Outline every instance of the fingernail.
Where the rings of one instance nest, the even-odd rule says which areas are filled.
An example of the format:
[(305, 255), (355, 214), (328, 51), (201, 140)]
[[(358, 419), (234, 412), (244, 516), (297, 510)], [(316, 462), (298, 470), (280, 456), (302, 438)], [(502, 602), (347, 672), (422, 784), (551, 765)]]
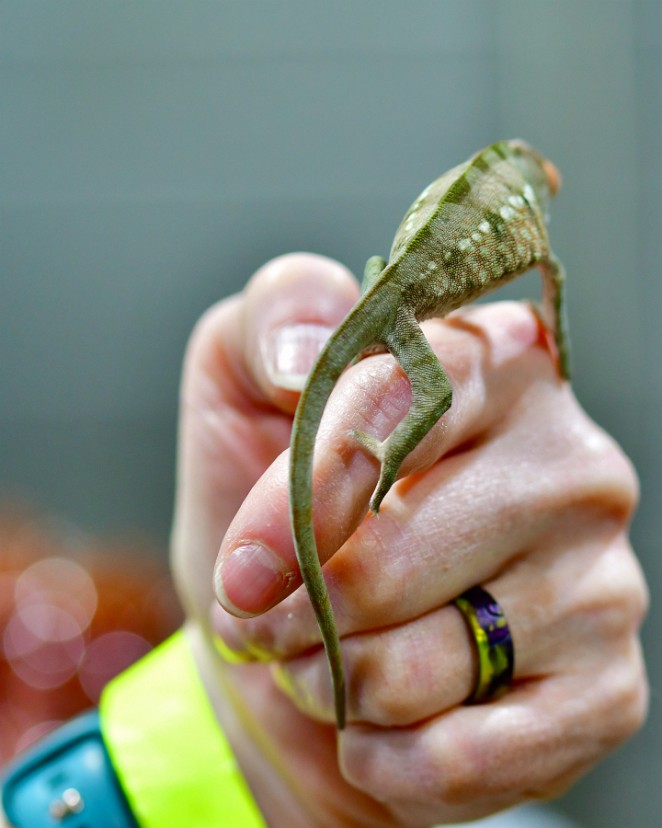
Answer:
[(319, 353), (333, 331), (333, 327), (314, 323), (302, 323), (282, 327), (275, 330), (263, 341), (262, 348), (264, 362), (269, 378), (275, 386), (289, 390), (301, 390), (305, 383), (306, 378)]
[(284, 571), (282, 561), (268, 548), (259, 544), (249, 544), (234, 549), (215, 573), (215, 587), (219, 602), (229, 611), (236, 615), (251, 616), (261, 613), (275, 604), (295, 574)]

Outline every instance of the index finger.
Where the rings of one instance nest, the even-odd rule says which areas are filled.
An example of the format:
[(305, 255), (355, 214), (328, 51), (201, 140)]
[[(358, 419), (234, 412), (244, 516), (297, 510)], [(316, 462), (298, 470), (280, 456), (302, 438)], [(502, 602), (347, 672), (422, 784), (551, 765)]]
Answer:
[(173, 569), (184, 602), (196, 612), (206, 613), (214, 600), (211, 573), (222, 538), (239, 507), (259, 476), (288, 445), (292, 411), (298, 397), (297, 387), (327, 337), (357, 299), (358, 285), (348, 270), (330, 259), (300, 252), (280, 257), (264, 265), (253, 277), (244, 291), (211, 307), (198, 322), (187, 346), (181, 385), (176, 498), (171, 544)]
[[(426, 329), (430, 342), (451, 379), (454, 391), (452, 407), (404, 462), (403, 474), (420, 471), (467, 442), (476, 439), (509, 411), (513, 402), (528, 384), (546, 374), (552, 383), (557, 380), (550, 356), (537, 346), (544, 342), (538, 321), (528, 308), (518, 303), (501, 303), (466, 311), (445, 321), (428, 324)], [(379, 472), (378, 463), (364, 452), (352, 435), (354, 430), (367, 431), (383, 440), (407, 412), (411, 396), (409, 382), (390, 355), (380, 355), (364, 360), (341, 377), (324, 414), (316, 446), (313, 483), (316, 538), (321, 562), (325, 562), (351, 535), (363, 519)], [(215, 568), (215, 586), (218, 599), (225, 609), (241, 618), (256, 615), (277, 604), (301, 584), (289, 523), (287, 453), (282, 454), (265, 473), (244, 502), (224, 537)], [(530, 359), (535, 348), (539, 358)], [(520, 361), (519, 370), (511, 370)], [(388, 496), (383, 507), (388, 510)]]

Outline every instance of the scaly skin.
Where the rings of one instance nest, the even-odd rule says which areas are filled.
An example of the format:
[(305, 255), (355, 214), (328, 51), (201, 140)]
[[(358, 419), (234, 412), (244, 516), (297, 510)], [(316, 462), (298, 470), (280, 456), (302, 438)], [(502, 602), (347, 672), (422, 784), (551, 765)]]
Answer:
[(406, 373), (413, 390), (410, 410), (383, 443), (367, 433), (353, 432), (361, 445), (381, 462), (380, 476), (369, 506), (375, 514), (397, 477), (402, 462), (452, 404), (452, 389), (448, 378), (417, 323), (431, 317), (441, 317), (536, 266), (543, 277), (542, 319), (554, 337), (562, 377), (569, 378), (569, 348), (565, 317), (563, 268), (551, 252), (546, 227), (546, 205), (559, 186), (559, 176), (554, 166), (521, 140), (494, 144), (434, 181), (411, 206), (396, 234), (388, 263), (374, 256), (366, 264), (362, 297), (330, 338), (311, 371), (297, 408), (292, 431), (290, 463), (290, 503), (292, 528), (297, 559), (320, 628), (332, 677), (338, 729), (345, 727), (345, 683), (340, 640), (319, 559), (314, 535), (312, 475), (315, 440), (325, 405), (341, 373), (356, 358), (378, 351), (390, 351)]

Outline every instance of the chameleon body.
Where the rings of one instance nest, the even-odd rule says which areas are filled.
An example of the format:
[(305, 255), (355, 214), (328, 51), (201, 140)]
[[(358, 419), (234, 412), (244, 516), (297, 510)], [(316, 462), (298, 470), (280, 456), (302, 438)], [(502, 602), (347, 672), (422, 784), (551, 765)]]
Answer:
[(411, 383), (412, 399), (409, 411), (384, 442), (364, 432), (353, 432), (359, 443), (380, 461), (380, 476), (369, 505), (374, 514), (395, 481), (403, 461), (451, 405), (452, 391), (450, 381), (417, 323), (431, 317), (441, 317), (536, 266), (542, 274), (543, 288), (540, 316), (555, 340), (561, 375), (569, 377), (569, 359), (565, 317), (563, 267), (551, 252), (546, 227), (547, 204), (559, 184), (555, 167), (522, 141), (503, 141), (482, 150), (429, 185), (409, 209), (396, 233), (388, 262), (373, 256), (366, 265), (361, 297), (325, 345), (309, 375), (295, 415), (291, 441), (290, 470), (290, 513), (297, 560), (320, 628), (333, 681), (337, 725), (341, 730), (345, 724), (345, 682), (339, 637), (316, 546), (313, 519), (313, 458), (316, 436), (325, 405), (342, 371), (358, 357), (385, 350), (395, 357)]

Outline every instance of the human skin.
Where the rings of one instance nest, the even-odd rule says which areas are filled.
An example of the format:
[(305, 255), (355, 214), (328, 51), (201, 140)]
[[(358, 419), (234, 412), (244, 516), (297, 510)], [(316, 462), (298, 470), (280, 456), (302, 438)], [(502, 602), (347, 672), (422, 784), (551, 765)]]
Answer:
[[(291, 422), (302, 381), (323, 341), (357, 299), (358, 285), (346, 269), (326, 258), (296, 253), (270, 262), (254, 276), (243, 292), (212, 307), (198, 323), (187, 350), (182, 381), (177, 494), (172, 542), (174, 574), (186, 609), (198, 663), (216, 712), (270, 826), (424, 826), (477, 818), (514, 804), (557, 796), (641, 725), (647, 707), (647, 685), (637, 633), (647, 604), (646, 587), (626, 535), (638, 493), (635, 475), (623, 452), (585, 415), (559, 374), (540, 324), (527, 305), (509, 302), (473, 307), (423, 326), (454, 386), (453, 406), (409, 458), (377, 517), (366, 514), (379, 466), (351, 438), (354, 427), (384, 437), (408, 409), (409, 383), (389, 355), (371, 356), (346, 371), (332, 397), (318, 437), (314, 477), (316, 532), (341, 636), (348, 681), (348, 727), (340, 734), (335, 731), (331, 687), (318, 629), (298, 573), (288, 520), (287, 459)], [(475, 649), (462, 617), (450, 601), (475, 583), (485, 586), (502, 604), (510, 625), (516, 653), (514, 685), (504, 697), (490, 704), (465, 706), (476, 677)], [(249, 663), (230, 663), (219, 655), (213, 636), (221, 636), (225, 653)]]

